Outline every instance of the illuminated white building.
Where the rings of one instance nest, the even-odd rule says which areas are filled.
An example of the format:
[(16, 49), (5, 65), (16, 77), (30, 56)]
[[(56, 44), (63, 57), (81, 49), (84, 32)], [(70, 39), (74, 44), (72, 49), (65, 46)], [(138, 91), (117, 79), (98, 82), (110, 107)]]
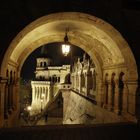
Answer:
[(53, 100), (60, 90), (61, 89), (61, 85), (62, 83), (66, 83), (66, 77), (70, 76), (70, 65), (55, 66), (51, 66), (52, 62), (53, 61), (49, 58), (42, 56), (44, 57), (41, 57), (37, 58), (37, 64), (35, 74), (35, 80), (33, 81), (31, 81), (32, 91), (32, 110), (31, 114), (36, 114), (41, 112), (49, 103), (50, 102)]

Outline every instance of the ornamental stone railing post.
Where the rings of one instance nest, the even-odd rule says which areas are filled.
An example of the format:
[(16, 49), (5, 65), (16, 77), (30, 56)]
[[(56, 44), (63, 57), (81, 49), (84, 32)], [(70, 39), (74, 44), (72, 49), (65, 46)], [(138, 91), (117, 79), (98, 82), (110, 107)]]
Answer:
[[(7, 111), (8, 112), (8, 109), (5, 103), (5, 97), (6, 93), (5, 95), (6, 91), (6, 88), (7, 78), (0, 77), (0, 128), (4, 126), (5, 115)], [(8, 117), (8, 113), (7, 114), (7, 119)]]

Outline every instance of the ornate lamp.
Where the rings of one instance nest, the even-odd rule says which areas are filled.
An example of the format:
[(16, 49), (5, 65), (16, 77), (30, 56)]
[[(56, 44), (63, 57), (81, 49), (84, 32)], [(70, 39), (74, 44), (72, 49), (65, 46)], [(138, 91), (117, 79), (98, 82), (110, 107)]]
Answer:
[(67, 56), (70, 51), (70, 44), (68, 40), (67, 31), (68, 33), (68, 29), (67, 27), (64, 39), (64, 43), (62, 45), (62, 53), (65, 55), (63, 56)]

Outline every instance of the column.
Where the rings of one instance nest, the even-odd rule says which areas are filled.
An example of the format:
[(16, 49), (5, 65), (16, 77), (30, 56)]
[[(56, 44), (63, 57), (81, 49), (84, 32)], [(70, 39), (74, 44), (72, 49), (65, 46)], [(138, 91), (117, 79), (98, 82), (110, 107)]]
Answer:
[(111, 82), (108, 82), (108, 105), (107, 106), (109, 111), (113, 110), (112, 109), (112, 93)]
[(12, 113), (11, 104), (11, 82), (9, 82), (8, 85), (8, 113), (11, 114)]
[(36, 100), (37, 92), (37, 87), (35, 85), (35, 89), (34, 100)]
[(74, 90), (76, 90), (76, 81), (77, 83), (76, 78), (76, 72), (74, 75)]
[(47, 95), (48, 95), (47, 91), (47, 87), (45, 87), (45, 99), (47, 102)]
[(14, 110), (14, 81), (12, 81), (11, 86), (11, 109)]
[(4, 118), (7, 119), (8, 119), (8, 83), (6, 83), (5, 86), (4, 101)]
[(79, 77), (79, 93), (81, 93), (81, 89), (82, 83), (81, 85), (82, 81), (82, 76), (80, 72)]
[(128, 91), (129, 93), (128, 89), (127, 84), (128, 83), (124, 82), (124, 86), (122, 96), (122, 112), (123, 114), (127, 114), (127, 110), (128, 100)]
[(85, 92), (85, 96), (88, 96), (89, 92), (89, 84), (88, 86), (89, 79), (89, 75), (90, 74), (86, 73), (85, 82), (85, 88), (86, 88)]
[(118, 84), (118, 80), (116, 80), (115, 85), (115, 93), (114, 106), (114, 111), (116, 114), (120, 114), (120, 105), (119, 107), (120, 100), (120, 96)]
[(15, 84), (15, 80), (13, 84), (13, 88), (12, 101), (12, 109), (15, 110), (15, 94), (16, 90), (15, 89), (16, 85)]
[(37, 87), (37, 101), (39, 98), (39, 87)]
[(20, 86), (19, 77), (18, 79), (15, 83), (15, 95), (14, 93), (15, 97), (14, 98), (15, 110), (19, 111), (20, 110), (20, 106), (19, 95), (19, 84)]
[(98, 85), (96, 86), (98, 86), (97, 91), (97, 105), (102, 106), (103, 104), (103, 83), (100, 81), (98, 81)]
[(108, 98), (108, 83), (104, 83), (104, 84), (103, 88), (104, 86), (103, 91), (103, 108), (107, 108)]
[(49, 87), (46, 87), (47, 97), (47, 102), (49, 102), (49, 95), (50, 97)]
[(4, 113), (6, 112), (5, 103), (5, 99), (4, 101), (5, 96), (5, 92), (6, 80), (4, 80), (0, 77), (1, 78), (0, 81), (0, 128), (4, 126)]
[(32, 102), (34, 102), (35, 98), (35, 88), (37, 87), (33, 86), (32, 87)]

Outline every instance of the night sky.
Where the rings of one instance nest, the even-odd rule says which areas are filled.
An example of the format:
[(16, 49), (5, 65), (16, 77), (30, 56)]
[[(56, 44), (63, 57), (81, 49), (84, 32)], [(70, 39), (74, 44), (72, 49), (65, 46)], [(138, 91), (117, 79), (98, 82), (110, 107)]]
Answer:
[(22, 79), (33, 79), (35, 75), (34, 76), (34, 72), (36, 67), (36, 58), (42, 55), (44, 55), (52, 59), (54, 64), (52, 65), (57, 66), (61, 66), (65, 64), (70, 64), (71, 59), (71, 55), (73, 59), (75, 56), (82, 57), (84, 53), (84, 51), (80, 48), (76, 46), (72, 45), (71, 46), (72, 56), (70, 52), (67, 57), (62, 54), (61, 45), (63, 43), (51, 43), (40, 47), (31, 53), (28, 57), (24, 63), (21, 71), (21, 75)]

